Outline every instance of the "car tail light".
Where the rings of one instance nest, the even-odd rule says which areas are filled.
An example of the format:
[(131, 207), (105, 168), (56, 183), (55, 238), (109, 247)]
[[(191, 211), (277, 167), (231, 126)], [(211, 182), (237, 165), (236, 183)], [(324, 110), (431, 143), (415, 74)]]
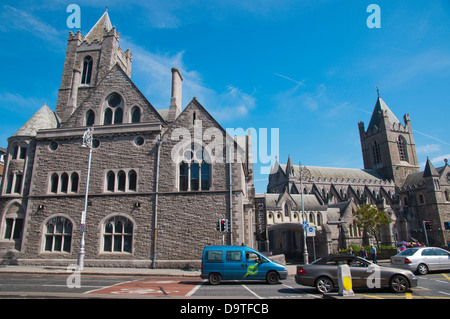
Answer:
[(407, 258), (404, 259), (404, 264), (411, 264), (412, 262)]
[(298, 266), (297, 269), (297, 274), (305, 274), (306, 272), (302, 267)]

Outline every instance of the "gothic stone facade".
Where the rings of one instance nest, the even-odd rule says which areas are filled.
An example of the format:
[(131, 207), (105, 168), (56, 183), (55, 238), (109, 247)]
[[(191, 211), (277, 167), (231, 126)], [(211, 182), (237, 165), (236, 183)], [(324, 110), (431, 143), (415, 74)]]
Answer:
[[(231, 138), (195, 97), (182, 111), (181, 102), (182, 76), (176, 68), (172, 69), (172, 92), (169, 109), (156, 110), (130, 79), (132, 55), (129, 51), (123, 52), (118, 45), (119, 37), (106, 12), (86, 36), (70, 33), (59, 94), (55, 113), (46, 104), (10, 138), (5, 163), (5, 178), (1, 188), (0, 209), (0, 252), (5, 260), (11, 259), (22, 264), (65, 265), (76, 263), (80, 246), (80, 224), (87, 186), (88, 152), (81, 149), (84, 133), (90, 127), (94, 128), (85, 231), (85, 266), (155, 267), (179, 267), (198, 266), (204, 245), (222, 244), (222, 234), (216, 230), (216, 222), (222, 218), (232, 219), (232, 233), (227, 233), (227, 243), (253, 245), (254, 230), (252, 230), (254, 192), (252, 166), (246, 154), (251, 153), (251, 137)], [(227, 163), (226, 144), (244, 160)], [(212, 139), (221, 147), (207, 148)], [(173, 151), (182, 143), (183, 147), (178, 153)], [(205, 138), (194, 139), (196, 133)]]
[[(322, 255), (340, 249), (346, 249), (349, 245), (373, 242), (371, 238), (358, 229), (351, 211), (361, 204), (374, 204), (392, 217), (392, 223), (381, 230), (381, 243), (389, 245), (401, 241), (413, 241), (446, 248), (450, 247), (450, 168), (446, 159), (443, 167), (435, 168), (428, 159), (424, 171), (420, 171), (418, 163), (412, 129), (409, 115), (405, 113), (403, 125), (396, 117), (383, 100), (378, 96), (369, 125), (366, 130), (363, 121), (359, 123), (364, 169), (315, 167), (294, 165), (289, 157), (286, 165), (277, 164), (272, 168), (266, 194), (257, 194), (256, 198), (264, 203), (265, 218), (260, 218), (266, 227), (267, 235), (259, 228), (259, 237), (261, 244), (268, 237), (272, 240), (270, 247), (286, 254), (301, 255), (303, 250), (303, 231), (299, 223), (305, 220), (308, 224), (316, 227), (316, 241), (322, 244), (316, 245)], [(298, 196), (302, 191), (308, 200), (304, 202), (305, 217), (303, 216)], [(424, 221), (431, 221), (432, 230), (424, 230)], [(304, 177), (300, 186), (300, 173)], [(308, 248), (311, 255), (312, 248)]]

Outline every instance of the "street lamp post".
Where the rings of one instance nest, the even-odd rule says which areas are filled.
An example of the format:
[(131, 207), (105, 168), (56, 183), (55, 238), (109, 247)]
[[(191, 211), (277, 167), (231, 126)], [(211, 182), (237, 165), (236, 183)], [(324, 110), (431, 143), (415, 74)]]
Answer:
[(83, 142), (81, 148), (85, 149), (86, 147), (89, 151), (88, 162), (87, 176), (85, 196), (84, 206), (84, 210), (82, 211), (80, 229), (81, 234), (79, 255), (78, 256), (78, 261), (77, 265), (79, 270), (83, 270), (84, 266), (85, 248), (85, 230), (86, 216), (88, 200), (89, 182), (90, 178), (91, 160), (93, 144), (93, 135), (94, 127), (87, 129), (83, 136)]
[[(301, 163), (299, 163), (300, 177), (300, 185), (301, 201), (301, 205), (303, 221), (305, 223), (307, 223), (307, 220), (306, 215), (304, 210), (303, 189), (303, 184), (302, 182), (304, 177), (303, 175), (303, 171), (305, 171), (310, 178), (310, 172), (306, 167), (302, 167)], [(307, 241), (306, 243), (307, 238), (306, 233), (306, 229), (303, 225), (304, 242), (304, 246), (303, 250), (304, 250), (303, 254), (304, 264), (308, 264), (309, 263), (308, 258)]]

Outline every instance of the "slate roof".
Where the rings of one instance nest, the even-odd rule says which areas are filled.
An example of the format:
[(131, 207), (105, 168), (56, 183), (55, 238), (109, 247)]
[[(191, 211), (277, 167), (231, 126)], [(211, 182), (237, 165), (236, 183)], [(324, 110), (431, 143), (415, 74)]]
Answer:
[(379, 114), (380, 112), (386, 116), (391, 124), (396, 123), (401, 123), (383, 100), (379, 97), (378, 98), (376, 104), (373, 111), (371, 119), (368, 126), (367, 130), (371, 129), (375, 126), (380, 127), (380, 118)]
[[(341, 168), (324, 167), (304, 166), (309, 170), (311, 174), (311, 178), (315, 180), (319, 179), (336, 180), (341, 179), (352, 181), (357, 180), (387, 181), (380, 173), (375, 170), (365, 169)], [(298, 165), (294, 165), (294, 176), (299, 177), (300, 175), (300, 170)], [(280, 164), (280, 167), (286, 172), (286, 164)]]
[(28, 137), (32, 137), (36, 136), (37, 131), (43, 129), (53, 129), (58, 127), (60, 122), (56, 114), (45, 104), (11, 137), (25, 136)]

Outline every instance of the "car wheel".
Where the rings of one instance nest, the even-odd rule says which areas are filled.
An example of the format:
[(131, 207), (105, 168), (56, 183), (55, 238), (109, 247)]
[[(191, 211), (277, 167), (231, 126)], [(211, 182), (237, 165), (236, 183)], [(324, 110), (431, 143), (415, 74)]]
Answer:
[(419, 264), (416, 271), (418, 273), (416, 274), (422, 275), (426, 275), (429, 271), (428, 267), (424, 264)]
[(390, 289), (395, 293), (403, 293), (408, 291), (409, 289), (409, 282), (404, 276), (400, 275), (396, 275), (392, 277), (390, 281)]
[(327, 277), (321, 277), (316, 280), (315, 287), (320, 293), (330, 293), (333, 289), (333, 283), (331, 279)]
[(217, 285), (221, 282), (222, 278), (220, 274), (218, 273), (210, 273), (208, 277), (209, 283), (212, 285)]
[(266, 279), (267, 283), (272, 284), (277, 284), (279, 281), (279, 276), (277, 272), (272, 271), (268, 273), (267, 272)]

